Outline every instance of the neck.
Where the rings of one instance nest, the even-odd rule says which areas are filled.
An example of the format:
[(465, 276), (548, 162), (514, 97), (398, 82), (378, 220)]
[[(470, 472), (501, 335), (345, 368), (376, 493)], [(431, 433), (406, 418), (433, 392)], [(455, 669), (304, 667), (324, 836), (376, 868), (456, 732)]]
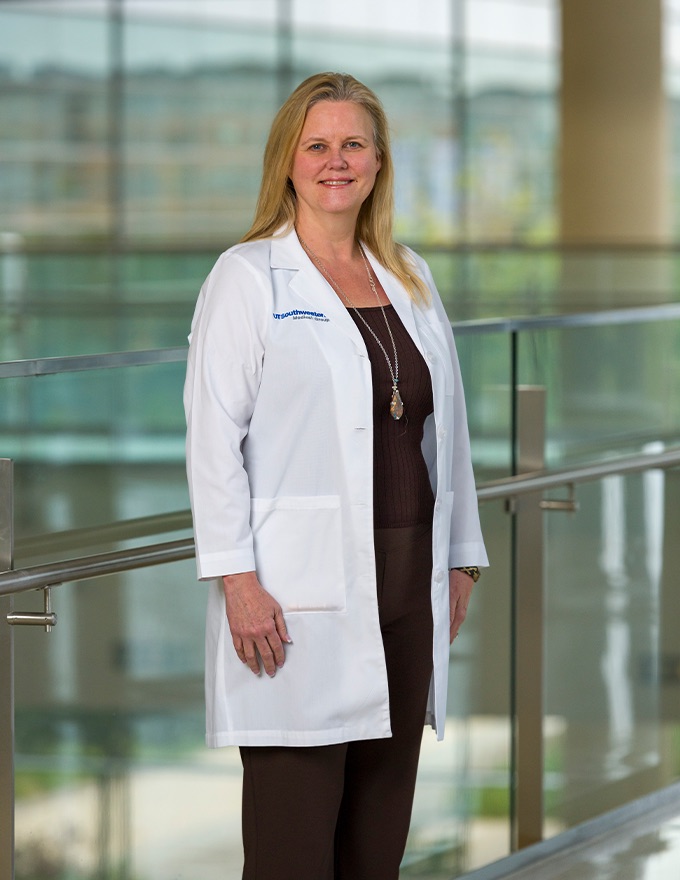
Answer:
[(295, 226), (298, 236), (304, 240), (311, 249), (319, 258), (338, 263), (351, 262), (359, 256), (359, 249), (355, 238), (356, 230), (355, 223), (340, 222), (330, 223), (318, 223), (314, 220), (310, 221), (298, 216)]

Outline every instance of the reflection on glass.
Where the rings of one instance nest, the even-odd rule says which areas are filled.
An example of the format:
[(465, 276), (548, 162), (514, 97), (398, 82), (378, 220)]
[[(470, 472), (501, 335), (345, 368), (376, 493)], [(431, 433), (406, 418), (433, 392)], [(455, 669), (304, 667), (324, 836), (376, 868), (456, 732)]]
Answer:
[(548, 410), (546, 459), (549, 467), (563, 467), (573, 463), (641, 451), (651, 442), (667, 437), (672, 444), (680, 425), (680, 399), (676, 392), (677, 354), (680, 350), (680, 320), (661, 322), (619, 324), (546, 330), (521, 334), (519, 371), (520, 383), (545, 385)]
[(677, 489), (660, 473), (652, 472), (642, 475), (614, 476), (578, 488), (579, 512), (572, 516), (551, 512), (546, 521), (547, 553), (546, 580), (547, 594), (547, 712), (557, 722), (547, 749), (553, 756), (553, 774), (546, 777), (546, 798), (558, 827), (571, 826), (668, 784), (679, 776), (677, 713), (669, 713), (662, 670), (671, 644), (665, 634), (664, 618), (677, 604), (668, 574), (676, 550), (671, 536), (677, 531)]

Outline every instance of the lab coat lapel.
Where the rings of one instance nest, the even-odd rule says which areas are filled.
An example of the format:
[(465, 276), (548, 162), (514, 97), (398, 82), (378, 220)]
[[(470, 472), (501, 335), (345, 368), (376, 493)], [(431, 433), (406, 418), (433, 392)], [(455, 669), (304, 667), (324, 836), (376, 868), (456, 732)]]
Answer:
[(449, 358), (447, 341), (441, 323), (432, 307), (416, 305), (402, 284), (388, 272), (367, 252), (373, 268), (398, 315), (427, 364), (433, 383), (433, 388), (450, 387), (449, 372), (443, 366)]
[(289, 284), (290, 289), (317, 310), (321, 310), (337, 327), (349, 336), (356, 345), (365, 350), (362, 337), (345, 306), (311, 261), (300, 244), (295, 231), (293, 230), (284, 236), (272, 239), (270, 264), (272, 269), (284, 269), (293, 272)]
[(373, 270), (398, 315), (420, 352), (424, 355), (423, 346), (415, 319), (413, 302), (402, 284), (381, 265), (366, 248), (366, 254)]

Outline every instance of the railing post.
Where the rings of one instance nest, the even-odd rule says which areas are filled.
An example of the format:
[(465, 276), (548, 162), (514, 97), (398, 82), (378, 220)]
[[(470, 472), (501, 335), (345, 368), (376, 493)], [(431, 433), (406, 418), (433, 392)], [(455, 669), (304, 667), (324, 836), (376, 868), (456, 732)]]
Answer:
[[(513, 608), (513, 735), (514, 787), (513, 849), (519, 849), (543, 839), (543, 800), (544, 633), (543, 530), (542, 491), (517, 496), (513, 508), (515, 518), (514, 533), (515, 590)], [(516, 398), (516, 464), (518, 473), (543, 470), (545, 462), (545, 391), (543, 387), (519, 386)]]
[[(0, 880), (14, 880), (14, 677), (13, 628), (7, 624), (7, 614), (11, 612), (13, 600), (11, 596), (0, 596)], [(13, 463), (10, 459), (0, 459), (0, 571), (10, 570), (13, 566)]]

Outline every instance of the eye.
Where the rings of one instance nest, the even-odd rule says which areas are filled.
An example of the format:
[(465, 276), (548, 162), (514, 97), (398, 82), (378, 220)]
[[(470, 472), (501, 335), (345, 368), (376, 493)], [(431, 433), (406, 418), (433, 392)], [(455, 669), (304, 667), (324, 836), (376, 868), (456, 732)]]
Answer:
[(319, 143), (314, 143), (309, 146), (309, 150), (315, 152), (319, 152), (323, 150), (324, 146), (323, 144)]
[(355, 141), (351, 141), (347, 142), (346, 146), (351, 149), (360, 149), (362, 145), (359, 142)]

